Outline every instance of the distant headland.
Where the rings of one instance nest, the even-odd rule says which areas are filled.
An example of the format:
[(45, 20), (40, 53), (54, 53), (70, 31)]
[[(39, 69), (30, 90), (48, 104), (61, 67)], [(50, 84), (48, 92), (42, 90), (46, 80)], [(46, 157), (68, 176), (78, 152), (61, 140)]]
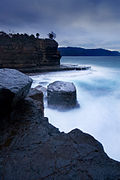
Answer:
[(86, 70), (90, 68), (91, 67), (87, 67), (75, 65), (66, 65), (60, 64), (60, 60), (61, 56), (60, 52), (58, 50), (58, 43), (54, 40), (56, 36), (55, 33), (52, 32), (48, 34), (48, 38), (42, 39), (44, 38), (39, 38), (39, 33), (36, 33), (36, 36), (32, 35), (24, 34), (18, 34), (20, 33), (14, 34), (8, 34), (2, 31), (0, 31), (0, 68), (10, 68), (19, 70), (25, 73), (36, 73), (41, 72), (56, 71), (77, 70)]
[(0, 34), (0, 68), (12, 68), (16, 69), (23, 70), (26, 68), (28, 69), (33, 68), (35, 69), (42, 66), (50, 66), (59, 65), (60, 63), (60, 59), (61, 57), (59, 52), (58, 51), (58, 44), (54, 39), (52, 34), (50, 32), (49, 34), (49, 38), (44, 39), (40, 38), (39, 37), (39, 33), (36, 33), (36, 36), (32, 35), (24, 34), (18, 34), (20, 33), (14, 34), (8, 34), (4, 32), (1, 31)]
[(58, 49), (61, 55), (64, 56), (120, 56), (120, 52), (116, 51), (112, 51), (100, 48), (98, 49), (88, 49), (77, 47), (59, 47)]

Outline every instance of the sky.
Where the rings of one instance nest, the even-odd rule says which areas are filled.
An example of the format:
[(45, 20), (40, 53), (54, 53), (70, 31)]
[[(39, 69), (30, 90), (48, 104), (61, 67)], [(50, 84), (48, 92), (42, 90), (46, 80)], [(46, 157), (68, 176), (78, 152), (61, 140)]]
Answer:
[(74, 46), (88, 48), (104, 48), (114, 50), (120, 50), (120, 0), (0, 0), (0, 28), (2, 31), (15, 33), (19, 32), (20, 33), (36, 34), (38, 32), (41, 38), (46, 38), (48, 33), (52, 31), (56, 33), (56, 39), (60, 46)]

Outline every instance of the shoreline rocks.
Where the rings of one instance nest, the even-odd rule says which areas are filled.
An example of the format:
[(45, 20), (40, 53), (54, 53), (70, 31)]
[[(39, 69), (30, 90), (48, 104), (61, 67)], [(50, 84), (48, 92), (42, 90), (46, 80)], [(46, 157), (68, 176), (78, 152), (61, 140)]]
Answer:
[(41, 85), (37, 85), (34, 89), (38, 90), (42, 92), (44, 96), (44, 100), (47, 96), (47, 88)]
[[(110, 159), (104, 151), (102, 144), (89, 134), (85, 133), (78, 129), (75, 129), (68, 133), (61, 132), (55, 127), (49, 123), (48, 118), (44, 117), (44, 114), (41, 113), (37, 103), (39, 102), (43, 103), (42, 93), (35, 90), (31, 90), (31, 91), (25, 99), (23, 99), (16, 104), (10, 115), (13, 121), (3, 130), (0, 129), (0, 179), (11, 180), (42, 180), (44, 179), (49, 180), (53, 179), (58, 180), (67, 180), (69, 179), (74, 180), (79, 179), (92, 180), (120, 180), (120, 162)], [(3, 77), (7, 79), (7, 75)], [(10, 82), (12, 83), (12, 78)]]
[(49, 107), (53, 107), (54, 109), (54, 107), (62, 109), (67, 109), (71, 108), (76, 107), (77, 104), (76, 89), (73, 83), (69, 82), (60, 81), (56, 81), (52, 83), (47, 86), (47, 97), (48, 105)]
[(39, 74), (40, 73), (45, 72), (49, 72), (64, 71), (74, 71), (72, 70), (76, 71), (87, 70), (91, 69), (91, 66), (83, 66), (79, 65), (75, 64), (77, 65), (63, 63), (59, 65), (49, 66), (45, 66), (34, 68), (28, 68), (20, 69), (21, 72), (27, 73), (31, 75)]
[(27, 95), (30, 89), (32, 82), (33, 82), (31, 78), (28, 76), (18, 71), (17, 70), (4, 68), (5, 69), (0, 69), (0, 117), (2, 117), (8, 115), (12, 109), (19, 101), (24, 99)]
[(94, 179), (98, 180), (105, 179), (118, 180), (120, 176), (120, 162), (115, 161), (109, 158), (105, 152), (102, 145), (95, 138), (90, 135), (83, 132), (78, 129), (75, 129), (68, 133), (59, 132), (57, 128), (53, 126), (49, 123), (47, 118), (41, 116), (37, 108), (36, 101), (28, 98), (23, 101), (21, 105), (17, 109), (16, 113), (18, 119), (2, 133), (0, 131), (0, 179), (12, 180), (13, 179), (22, 180), (20, 179), (33, 180), (44, 179), (49, 180), (54, 179), (58, 180), (65, 179), (70, 179), (74, 180), (79, 179), (87, 179), (89, 180)]
[(43, 115), (44, 117), (44, 105), (43, 96), (43, 92), (39, 90), (38, 90), (35, 88), (31, 88), (29, 93), (28, 96), (29, 97), (33, 99), (35, 102), (36, 100), (37, 108), (40, 112), (42, 117)]

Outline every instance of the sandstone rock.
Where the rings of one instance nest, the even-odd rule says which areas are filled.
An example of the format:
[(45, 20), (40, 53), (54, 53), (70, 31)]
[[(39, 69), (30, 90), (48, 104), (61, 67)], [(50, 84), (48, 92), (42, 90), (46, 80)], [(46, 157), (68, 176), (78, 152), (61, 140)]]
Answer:
[(38, 90), (34, 88), (31, 88), (28, 95), (29, 97), (35, 100), (43, 102), (43, 95), (42, 91)]
[(47, 90), (47, 96), (48, 102), (48, 106), (54, 107), (67, 108), (75, 107), (77, 103), (76, 94), (76, 89), (73, 83), (69, 82), (60, 81), (56, 81), (48, 85)]
[(115, 161), (109, 158), (105, 152), (102, 145), (93, 137), (83, 132), (78, 129), (75, 129), (68, 133), (69, 134), (58, 132), (60, 131), (49, 123), (47, 118), (41, 117), (37, 108), (36, 100), (28, 98), (18, 103), (15, 112), (14, 118), (16, 118), (15, 123), (10, 126), (2, 132), (0, 130), (0, 179), (12, 180), (15, 179), (19, 180), (23, 179), (27, 180), (42, 179), (50, 180), (52, 179), (59, 180), (63, 179), (67, 180), (69, 179), (74, 180), (79, 179), (92, 180), (118, 180), (120, 177), (120, 162)]
[(28, 95), (29, 97), (37, 101), (36, 104), (37, 102), (37, 107), (40, 111), (43, 116), (44, 114), (44, 107), (43, 96), (43, 92), (34, 88), (30, 89), (30, 91)]
[(36, 86), (35, 89), (36, 89), (43, 92), (44, 98), (46, 98), (47, 94), (47, 88), (44, 87), (40, 85)]
[(57, 49), (58, 48), (58, 44), (55, 40), (45, 39), (40, 39), (36, 38), (33, 36), (13, 34), (11, 38), (7, 33), (4, 37), (4, 35), (0, 35), (0, 68), (14, 68), (22, 71), (23, 72), (32, 72), (32, 69), (36, 70), (38, 67), (45, 66), (50, 66), (59, 65), (60, 63), (60, 58), (61, 58), (60, 54)]
[(0, 69), (0, 115), (6, 114), (11, 111), (12, 106), (15, 106), (16, 103), (22, 99), (24, 99), (27, 95), (31, 86), (32, 82), (32, 79), (28, 76), (16, 70), (4, 68), (5, 69)]

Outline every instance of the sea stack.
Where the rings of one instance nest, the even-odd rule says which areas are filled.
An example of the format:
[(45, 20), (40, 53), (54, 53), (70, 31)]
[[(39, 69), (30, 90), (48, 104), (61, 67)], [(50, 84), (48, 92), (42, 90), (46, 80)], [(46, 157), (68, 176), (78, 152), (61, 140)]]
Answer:
[(56, 107), (61, 109), (62, 108), (72, 108), (76, 106), (77, 102), (76, 93), (76, 89), (73, 83), (69, 82), (60, 81), (56, 81), (48, 85), (47, 90), (47, 94), (48, 106), (50, 107), (54, 107), (52, 108)]

